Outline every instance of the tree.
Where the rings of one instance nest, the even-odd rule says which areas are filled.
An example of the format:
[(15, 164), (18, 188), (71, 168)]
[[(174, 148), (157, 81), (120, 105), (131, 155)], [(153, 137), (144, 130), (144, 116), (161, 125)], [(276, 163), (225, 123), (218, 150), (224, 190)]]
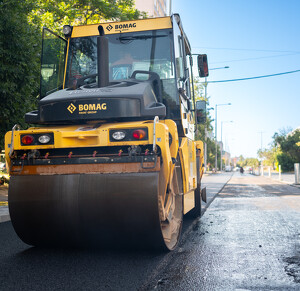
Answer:
[(238, 158), (239, 163), (240, 165), (244, 163), (245, 159), (243, 156), (244, 155), (240, 155)]
[(238, 166), (245, 167), (247, 166), (252, 167), (258, 167), (259, 165), (259, 160), (255, 158), (245, 158), (247, 159), (243, 159), (243, 161), (238, 163)]
[(1, 62), (0, 69), (0, 98), (1, 104), (0, 127), (0, 150), (4, 145), (4, 134), (9, 130), (17, 123), (23, 128), (27, 127), (24, 121), (24, 114), (36, 108), (39, 88), (39, 83), (41, 40), (41, 30), (44, 25), (54, 31), (60, 34), (64, 24), (69, 24), (74, 25), (96, 23), (107, 19), (116, 20), (129, 20), (147, 16), (146, 14), (135, 9), (134, 6), (134, 0), (72, 0), (68, 1), (50, 0), (0, 0), (0, 56)]
[[(215, 159), (216, 147), (215, 140), (213, 140), (209, 138), (207, 138), (207, 165), (210, 165), (210, 169), (215, 168)], [(217, 145), (217, 164), (219, 169), (221, 158), (221, 152), (220, 147), (221, 146)]]
[(202, 83), (201, 82), (199, 77), (194, 77), (194, 90), (196, 102), (198, 100), (204, 100), (208, 103), (209, 103), (208, 100), (209, 102), (209, 97), (204, 98), (206, 97), (203, 94), (204, 87)]
[(295, 161), (291, 158), (289, 154), (285, 153), (282, 153), (277, 156), (278, 164), (281, 165), (282, 171), (286, 172), (291, 171), (293, 171), (294, 167), (294, 165)]
[(25, 126), (24, 117), (25, 113), (32, 110), (35, 106), (38, 89), (39, 77), (39, 54), (40, 48), (38, 39), (40, 36), (36, 29), (27, 22), (27, 14), (32, 8), (31, 4), (24, 1), (1, 0), (0, 5), (0, 57), (1, 61), (0, 80), (0, 100), (1, 104), (0, 127), (0, 148), (3, 148), (4, 142), (4, 135), (15, 123), (19, 123), (21, 126)]
[[(208, 110), (209, 104), (209, 97), (204, 97), (203, 92), (204, 88), (198, 77), (194, 77), (194, 87), (195, 99), (196, 101), (200, 101), (202, 100), (206, 101), (206, 115), (205, 122), (197, 125), (196, 140), (200, 140), (204, 142), (206, 142), (207, 150), (207, 164), (210, 165), (210, 169), (215, 167), (215, 155), (216, 149), (215, 140), (210, 138), (207, 136), (205, 136), (205, 130), (207, 135), (211, 135), (213, 128), (212, 124), (213, 120), (210, 115)], [(219, 145), (217, 147), (218, 155), (217, 153), (218, 165), (220, 165), (220, 161), (221, 153)]]
[(273, 145), (269, 148), (270, 149), (258, 150), (257, 154), (258, 153), (259, 158), (263, 161), (263, 165), (266, 166), (272, 166), (274, 169), (277, 162), (277, 157), (280, 152), (279, 148)]
[(146, 17), (146, 13), (138, 11), (135, 7), (135, 3), (134, 0), (73, 0), (69, 1), (53, 0), (43, 1), (45, 0), (37, 0), (35, 3), (35, 7), (29, 15), (29, 18), (32, 23), (37, 24), (41, 27), (46, 26), (56, 32), (60, 32), (63, 26), (67, 24), (72, 25), (90, 24), (104, 22), (108, 20), (115, 21), (133, 20)]
[(294, 167), (294, 163), (299, 163), (300, 161), (300, 147), (298, 144), (300, 141), (300, 130), (298, 129), (294, 131), (287, 134), (285, 134), (287, 133), (282, 131), (281, 133), (275, 133), (273, 137), (275, 145), (280, 147), (280, 151), (281, 151), (277, 156), (278, 163), (281, 165), (283, 171), (292, 171)]

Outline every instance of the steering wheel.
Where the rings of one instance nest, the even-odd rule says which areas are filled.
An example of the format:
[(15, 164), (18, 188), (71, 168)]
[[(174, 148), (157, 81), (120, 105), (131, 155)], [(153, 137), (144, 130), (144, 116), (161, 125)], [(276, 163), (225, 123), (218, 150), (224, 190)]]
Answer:
[(83, 85), (84, 85), (84, 80), (88, 79), (89, 78), (93, 78), (99, 75), (97, 74), (89, 74), (91, 75), (84, 76), (78, 79), (77, 80), (76, 85), (76, 89)]

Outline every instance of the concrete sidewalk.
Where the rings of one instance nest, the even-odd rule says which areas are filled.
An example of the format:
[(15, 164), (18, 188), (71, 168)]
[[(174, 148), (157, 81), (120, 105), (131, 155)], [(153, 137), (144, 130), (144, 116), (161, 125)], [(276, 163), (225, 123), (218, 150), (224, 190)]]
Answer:
[(2, 222), (9, 221), (10, 219), (8, 207), (8, 186), (4, 185), (1, 185), (0, 188), (0, 223)]
[[(293, 173), (281, 173), (281, 178), (279, 181), (279, 173), (277, 172), (271, 172), (271, 176), (270, 177), (268, 172), (264, 172), (264, 175), (262, 175), (266, 178), (269, 178), (275, 181), (276, 181), (287, 184), (291, 186), (292, 186), (300, 188), (300, 184), (295, 184), (295, 174)], [(255, 172), (255, 175), (258, 175), (258, 172)]]
[(201, 183), (201, 188), (206, 187), (207, 199), (207, 203), (202, 202), (202, 214), (203, 214), (212, 202), (216, 196), (223, 188), (231, 178), (233, 176), (234, 172), (218, 172), (216, 173), (208, 173), (204, 174)]

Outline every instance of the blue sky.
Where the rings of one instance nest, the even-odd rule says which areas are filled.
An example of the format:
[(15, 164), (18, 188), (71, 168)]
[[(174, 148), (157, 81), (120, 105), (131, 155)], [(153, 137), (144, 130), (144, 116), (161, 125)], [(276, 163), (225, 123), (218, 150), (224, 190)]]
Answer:
[[(180, 14), (184, 29), (190, 41), (193, 53), (204, 53), (208, 54), (209, 68), (215, 68), (228, 66), (231, 68), (211, 70), (207, 81), (226, 80), (259, 76), (291, 71), (300, 69), (300, 0), (253, 0), (249, 1), (243, 0), (172, 0), (172, 12)], [(218, 106), (218, 139), (221, 139), (221, 122), (223, 121), (222, 131), (223, 141), (227, 150), (231, 152), (232, 156), (257, 157), (257, 151), (261, 146), (268, 147), (272, 140), (274, 133), (288, 127), (295, 128), (300, 126), (300, 72), (297, 73), (246, 81), (208, 84), (207, 90), (210, 97), (210, 106), (231, 102), (231, 106)], [(214, 119), (214, 111), (211, 112)]]

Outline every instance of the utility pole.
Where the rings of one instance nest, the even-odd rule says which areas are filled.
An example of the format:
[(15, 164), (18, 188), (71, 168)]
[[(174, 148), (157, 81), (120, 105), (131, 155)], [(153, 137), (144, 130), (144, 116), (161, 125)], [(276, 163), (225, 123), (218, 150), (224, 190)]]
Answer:
[[(205, 133), (204, 140), (204, 169), (206, 173), (207, 167), (207, 125), (205, 122), (205, 131), (204, 135)], [(207, 101), (207, 77), (205, 77), (205, 81), (204, 85), (205, 91), (205, 101)]]
[(221, 162), (220, 169), (222, 172), (222, 162), (223, 150), (223, 146), (222, 135), (223, 123), (231, 123), (234, 121), (222, 121), (221, 124)]
[(220, 106), (224, 106), (231, 105), (231, 103), (227, 103), (225, 104), (216, 104), (215, 107), (215, 171), (217, 171), (217, 146), (218, 142), (217, 141), (217, 107)]
[[(263, 144), (263, 133), (265, 132), (261, 131), (259, 132), (261, 136), (261, 147), (260, 148), (262, 154)], [(261, 166), (263, 162), (263, 161), (262, 157), (261, 160)]]
[[(205, 129), (204, 146), (204, 168), (206, 172), (207, 166), (207, 128), (205, 124)], [(207, 101), (207, 87), (208, 83), (207, 81), (207, 77), (205, 77), (205, 81), (204, 84), (202, 83), (204, 85), (205, 93), (205, 101)], [(223, 67), (212, 68), (208, 69), (211, 71), (212, 70), (224, 69), (228, 69), (229, 67), (230, 66), (225, 66)], [(170, 8), (171, 6), (171, 1), (170, 3)], [(192, 54), (195, 55), (199, 55), (197, 54)], [(212, 107), (211, 109), (213, 109)], [(208, 109), (207, 110), (208, 112)]]
[(217, 142), (218, 144), (217, 139), (217, 106), (218, 106), (216, 103), (215, 110), (215, 172), (217, 172)]
[(172, 12), (172, 0), (169, 0), (169, 16), (171, 16)]

